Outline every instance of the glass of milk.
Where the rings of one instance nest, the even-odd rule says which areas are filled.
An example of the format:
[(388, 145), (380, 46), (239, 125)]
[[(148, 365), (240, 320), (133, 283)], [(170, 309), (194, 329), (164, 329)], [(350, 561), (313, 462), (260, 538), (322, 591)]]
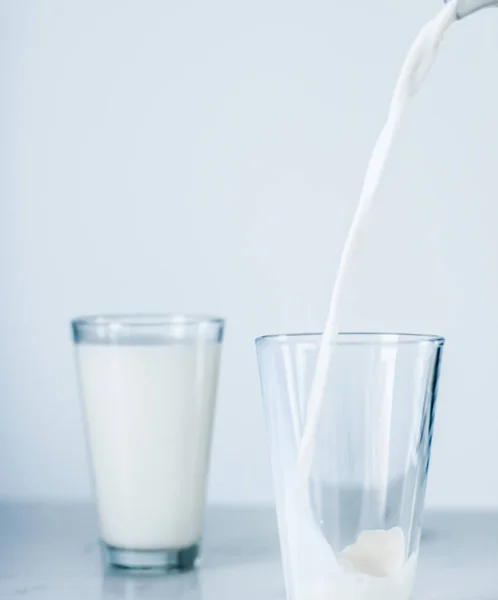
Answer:
[[(309, 400), (322, 335), (284, 335), (263, 337), (257, 340), (258, 359), (269, 437), (280, 539), (288, 600), (410, 600), (412, 594), (421, 534), (421, 524), (429, 464), (439, 371), (444, 340), (438, 336), (385, 334), (339, 334), (332, 343), (326, 381), (318, 407), (310, 407)], [(306, 431), (312, 433), (307, 444), (302, 441)]]
[(101, 537), (111, 564), (128, 568), (189, 569), (194, 566), (199, 550), (201, 536), (214, 411), (224, 324), (223, 319), (200, 316), (172, 315), (131, 315), (127, 316), (99, 316), (75, 319), (72, 324), (80, 391), (83, 404), (100, 526)]

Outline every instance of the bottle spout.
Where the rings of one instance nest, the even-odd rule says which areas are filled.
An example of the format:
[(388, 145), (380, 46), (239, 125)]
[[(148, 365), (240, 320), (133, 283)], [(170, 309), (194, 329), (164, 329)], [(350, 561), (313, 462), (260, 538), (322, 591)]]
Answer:
[[(492, 7), (498, 7), (498, 0), (457, 0), (457, 18), (461, 19), (480, 10), (480, 9)], [(446, 4), (450, 0), (444, 0)]]

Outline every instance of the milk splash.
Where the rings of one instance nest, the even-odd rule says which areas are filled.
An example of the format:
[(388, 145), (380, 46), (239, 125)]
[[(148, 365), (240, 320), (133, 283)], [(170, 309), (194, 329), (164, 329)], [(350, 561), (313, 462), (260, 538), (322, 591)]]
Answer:
[[(293, 486), (288, 492), (292, 500), (288, 504), (287, 523), (290, 538), (296, 540), (296, 546), (290, 551), (299, 556), (300, 570), (304, 570), (309, 581), (320, 582), (324, 590), (312, 592), (303, 590), (302, 582), (294, 581), (299, 598), (349, 598), (378, 597), (374, 589), (386, 600), (391, 597), (401, 600), (410, 598), (417, 557), (413, 555), (405, 562), (407, 552), (403, 532), (399, 529), (388, 531), (362, 532), (355, 544), (336, 556), (314, 520), (308, 492), (308, 487), (313, 460), (315, 439), (334, 343), (338, 334), (338, 315), (347, 271), (368, 215), (402, 117), (412, 98), (419, 89), (435, 58), (437, 51), (446, 31), (457, 19), (457, 1), (451, 0), (436, 17), (423, 27), (409, 51), (394, 90), (386, 122), (376, 142), (368, 165), (358, 206), (342, 252), (338, 271), (320, 347), (309, 399), (305, 426), (299, 449), (297, 476)], [(359, 590), (346, 573), (361, 572), (368, 583)], [(378, 469), (386, 469), (388, 457), (385, 447), (380, 455)], [(384, 564), (381, 556), (383, 547), (398, 547), (398, 554), (386, 553)], [(377, 570), (375, 581), (368, 575), (374, 563)], [(343, 573), (346, 580), (337, 579), (337, 573)]]

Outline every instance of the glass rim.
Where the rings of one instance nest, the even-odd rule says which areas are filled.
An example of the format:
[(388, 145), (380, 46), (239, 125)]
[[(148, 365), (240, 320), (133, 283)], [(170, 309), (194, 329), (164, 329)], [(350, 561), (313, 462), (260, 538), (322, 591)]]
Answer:
[(221, 326), (225, 325), (225, 320), (220, 317), (194, 313), (125, 313), (117, 314), (106, 314), (90, 315), (77, 317), (71, 320), (71, 325), (75, 328), (86, 327), (119, 326), (143, 328), (146, 327), (159, 327), (181, 325), (187, 326), (192, 325), (210, 324)]
[[(392, 345), (419, 344), (428, 343), (442, 347), (445, 343), (445, 338), (441, 336), (432, 334), (406, 333), (384, 332), (338, 332), (338, 339), (333, 340), (332, 345), (336, 346), (352, 345), (363, 346), (370, 345), (379, 346)], [(258, 346), (270, 342), (278, 344), (304, 344), (319, 345), (324, 333), (290, 333), (288, 334), (271, 334), (258, 337), (255, 341)]]

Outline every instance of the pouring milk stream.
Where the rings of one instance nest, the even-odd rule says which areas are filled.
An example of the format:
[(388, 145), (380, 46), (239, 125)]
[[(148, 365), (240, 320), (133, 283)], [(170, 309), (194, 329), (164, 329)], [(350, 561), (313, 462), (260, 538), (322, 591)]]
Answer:
[[(296, 548), (308, 580), (316, 582), (312, 589), (295, 581), (298, 600), (409, 600), (412, 593), (417, 556), (406, 557), (407, 550), (402, 529), (362, 531), (355, 543), (336, 555), (322, 533), (314, 517), (309, 494), (309, 485), (313, 460), (315, 438), (326, 386), (330, 362), (333, 358), (334, 342), (338, 334), (338, 313), (343, 292), (345, 276), (370, 210), (396, 134), (403, 116), (411, 100), (418, 91), (433, 62), (446, 31), (454, 22), (482, 8), (498, 5), (498, 0), (449, 0), (436, 17), (423, 27), (409, 50), (394, 90), (386, 122), (377, 140), (367, 167), (358, 205), (342, 251), (335, 283), (320, 347), (309, 399), (304, 429), (298, 452), (297, 476), (289, 492), (293, 499), (288, 504), (288, 527), (295, 529), (296, 536), (289, 536), (298, 540), (303, 549)], [(378, 460), (372, 475), (380, 485), (387, 486), (386, 480), (388, 453), (386, 440), (379, 436)], [(331, 575), (324, 582), (324, 573)], [(358, 578), (361, 573), (361, 586)]]

